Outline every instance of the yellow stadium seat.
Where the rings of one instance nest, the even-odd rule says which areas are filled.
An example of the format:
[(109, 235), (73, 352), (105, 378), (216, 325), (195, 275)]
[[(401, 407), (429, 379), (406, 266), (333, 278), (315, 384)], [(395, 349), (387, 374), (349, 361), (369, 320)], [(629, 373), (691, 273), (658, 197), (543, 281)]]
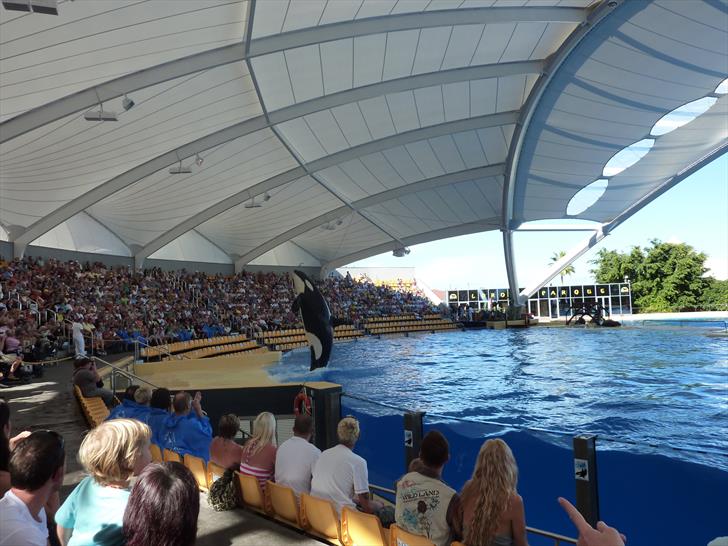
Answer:
[(451, 546), (465, 546), (465, 544), (461, 542), (457, 541), (453, 541), (451, 544)]
[(301, 521), (297, 501), (293, 489), (275, 483), (268, 480), (266, 488), (269, 495), (271, 507), (275, 518), (286, 523), (290, 524), (302, 529)]
[(374, 515), (363, 513), (345, 506), (342, 511), (341, 520), (341, 532), (342, 542), (347, 546), (388, 546), (388, 541), (387, 536), (378, 517)]
[(211, 487), (215, 480), (223, 476), (226, 469), (223, 467), (211, 461), (209, 461), (207, 465), (207, 480), (208, 488)]
[(267, 515), (272, 512), (270, 506), (264, 493), (261, 489), (258, 481), (256, 477), (240, 473), (239, 471), (235, 471), (235, 473), (243, 502), (246, 507), (263, 514)]
[(340, 520), (336, 511), (332, 503), (326, 500), (303, 493), (301, 495), (301, 521), (305, 530), (309, 533), (324, 539), (334, 544), (343, 545), (341, 539)]
[(423, 536), (414, 534), (407, 532), (400, 528), (395, 524), (390, 525), (390, 543), (394, 546), (435, 546), (435, 544), (427, 538)]
[(173, 451), (168, 449), (164, 449), (163, 452), (163, 458), (165, 462), (182, 462), (182, 460), (179, 454)]
[(183, 461), (184, 465), (191, 471), (197, 482), (199, 489), (206, 492), (208, 488), (207, 471), (204, 460), (198, 457), (188, 454), (184, 454)]
[(150, 447), (150, 451), (152, 456), (152, 460), (155, 462), (163, 462), (163, 457), (162, 452), (159, 446), (155, 444), (151, 444)]

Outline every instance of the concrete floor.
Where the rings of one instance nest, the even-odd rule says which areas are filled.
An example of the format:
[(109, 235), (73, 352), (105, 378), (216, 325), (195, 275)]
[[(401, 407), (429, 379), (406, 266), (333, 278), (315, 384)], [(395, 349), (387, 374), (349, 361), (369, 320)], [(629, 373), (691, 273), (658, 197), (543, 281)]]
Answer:
[[(10, 403), (13, 435), (23, 430), (38, 430), (51, 429), (63, 435), (67, 452), (66, 469), (61, 496), (63, 500), (84, 476), (83, 470), (77, 459), (78, 449), (87, 427), (71, 389), (72, 361), (67, 361), (46, 367), (44, 377), (27, 384), (0, 390), (0, 395)], [(299, 544), (318, 546), (321, 542), (282, 525), (242, 509), (225, 512), (216, 512), (209, 508), (205, 494), (201, 494), (200, 511), (198, 522), (197, 546), (270, 546)]]

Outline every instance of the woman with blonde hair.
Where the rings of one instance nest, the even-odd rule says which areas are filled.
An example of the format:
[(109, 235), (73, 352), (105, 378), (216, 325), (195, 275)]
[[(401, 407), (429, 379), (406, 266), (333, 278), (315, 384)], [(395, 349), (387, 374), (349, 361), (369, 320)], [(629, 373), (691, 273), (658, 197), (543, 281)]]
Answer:
[(276, 442), (276, 424), (275, 417), (269, 412), (262, 412), (256, 418), (253, 425), (253, 437), (248, 440), (244, 446), (240, 466), (240, 472), (257, 478), (262, 490), (264, 490), (266, 481), (273, 478), (275, 470), (275, 462), (277, 449)]
[(486, 441), (480, 449), (472, 477), (464, 486), (461, 495), (462, 530), (465, 544), (469, 546), (527, 546), (525, 516), (523, 500), (516, 490), (518, 471), (515, 459), (508, 445), (502, 439), (491, 439)]
[(129, 498), (131, 477), (138, 475), (151, 461), (150, 445), (151, 431), (147, 425), (136, 420), (123, 418), (104, 422), (90, 431), (83, 440), (79, 450), (79, 460), (88, 474), (70, 494), (56, 514), (58, 537), (64, 546), (89, 546), (99, 544), (106, 546), (124, 545), (122, 529), (124, 512)]

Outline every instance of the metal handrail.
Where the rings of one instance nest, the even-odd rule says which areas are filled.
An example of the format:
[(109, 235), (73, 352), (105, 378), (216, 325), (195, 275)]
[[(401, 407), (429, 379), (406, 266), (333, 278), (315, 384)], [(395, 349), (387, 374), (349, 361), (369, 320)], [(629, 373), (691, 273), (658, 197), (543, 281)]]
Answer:
[(152, 346), (138, 339), (133, 339), (132, 342), (135, 348), (134, 351), (134, 360), (136, 361), (140, 359), (140, 355), (139, 344), (147, 348), (151, 348), (158, 349), (162, 348), (165, 350), (163, 352), (171, 359), (175, 359), (180, 360), (186, 358), (182, 355), (174, 355), (170, 352), (168, 348), (168, 344), (165, 344), (156, 346)]
[(563, 542), (569, 544), (577, 544), (577, 539), (551, 532), (527, 526), (526, 531), (530, 533), (549, 538), (554, 540), (554, 546), (559, 546)]
[[(95, 356), (95, 360), (99, 361), (112, 368), (110, 376), (111, 378), (111, 390), (116, 393), (116, 375), (120, 375), (130, 379), (140, 381), (149, 385), (156, 389), (160, 387), (138, 376), (133, 373), (112, 364), (107, 361)], [(133, 365), (135, 362), (131, 362), (125, 366)]]

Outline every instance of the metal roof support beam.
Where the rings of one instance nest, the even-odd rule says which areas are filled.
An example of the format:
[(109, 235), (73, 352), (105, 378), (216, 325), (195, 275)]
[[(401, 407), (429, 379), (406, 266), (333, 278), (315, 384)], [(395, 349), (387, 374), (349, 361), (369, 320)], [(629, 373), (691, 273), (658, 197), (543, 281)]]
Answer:
[(520, 22), (554, 22), (581, 23), (585, 21), (588, 12), (583, 8), (560, 7), (497, 7), (495, 8), (470, 8), (442, 10), (382, 16), (322, 25), (259, 38), (252, 40), (249, 48), (250, 56), (255, 57), (289, 49), (354, 37), (407, 30), (448, 26)]
[[(497, 229), (499, 225), (499, 218), (495, 217), (474, 222), (463, 224), (422, 233), (400, 239), (406, 246), (410, 246), (424, 243), (436, 240)], [(392, 241), (373, 246), (335, 259), (328, 262), (322, 266), (321, 275), (323, 278), (338, 267), (363, 259), (392, 250), (399, 247), (399, 243)]]
[(14, 238), (13, 242), (25, 246), (42, 235), (76, 214), (83, 211), (96, 203), (138, 181), (177, 162), (182, 158), (193, 156), (197, 153), (219, 145), (239, 137), (267, 127), (265, 119), (259, 116), (206, 136), (156, 157), (121, 174), (85, 193), (32, 224), (28, 229)]
[(504, 255), (506, 269), (510, 290), (511, 297), (510, 298), (512, 307), (516, 309), (523, 306), (523, 302), (518, 294), (518, 288), (519, 286), (515, 261), (515, 252), (513, 242), (513, 230), (502, 230)]
[[(129, 185), (159, 170), (178, 162), (180, 158), (186, 158), (210, 148), (267, 127), (337, 106), (386, 94), (435, 85), (518, 74), (537, 73), (544, 67), (542, 61), (529, 61), (461, 68), (419, 75), (411, 78), (402, 78), (331, 94), (294, 105), (272, 112), (265, 116), (260, 116), (234, 125), (182, 146), (134, 168), (104, 183), (39, 220), (28, 228), (28, 235), (16, 240), (30, 242), (77, 213), (87, 208)], [(172, 159), (168, 163), (159, 159), (165, 157)], [(4, 132), (4, 123), (0, 128)]]
[[(503, 205), (502, 230), (514, 229), (519, 226), (512, 226), (515, 191), (515, 183), (517, 176), (521, 150), (533, 116), (546, 89), (564, 62), (578, 45), (599, 22), (613, 11), (624, 0), (615, 0), (599, 4), (589, 16), (585, 23), (577, 28), (567, 39), (549, 61), (543, 73), (537, 81), (521, 111), (508, 154), (506, 176), (503, 193)], [(515, 293), (513, 289), (518, 287), (511, 286), (511, 293)]]
[(33, 109), (8, 120), (0, 124), (0, 143), (5, 142), (42, 126), (97, 105), (99, 101), (104, 102), (132, 92), (201, 71), (239, 61), (244, 58), (244, 43), (238, 43), (188, 56), (122, 76), (61, 98)]
[(139, 255), (149, 256), (185, 232), (249, 199), (306, 175), (306, 171), (315, 172), (376, 152), (430, 138), (463, 131), (510, 124), (514, 123), (517, 117), (516, 111), (492, 114), (445, 123), (397, 134), (347, 149), (305, 164), (307, 168), (297, 167), (254, 185), (209, 207), (158, 237), (143, 248)]
[(503, 175), (504, 164), (496, 164), (491, 166), (469, 169), (418, 181), (372, 195), (350, 203), (352, 208), (345, 206), (339, 207), (300, 224), (273, 238), (240, 257), (236, 262), (236, 267), (240, 267), (282, 244), (317, 227), (349, 213), (352, 209), (356, 211), (398, 198), (406, 195), (435, 188), (479, 178)]
[(510, 291), (512, 302), (515, 306), (521, 306), (525, 300), (521, 295), (516, 296), (519, 290), (517, 275), (513, 253), (512, 231), (518, 227), (513, 221), (515, 190), (521, 151), (532, 119), (544, 93), (561, 66), (592, 29), (596, 27), (600, 21), (621, 4), (623, 0), (615, 0), (608, 2), (602, 2), (588, 15), (588, 19), (572, 33), (550, 60), (544, 72), (536, 83), (521, 111), (508, 154), (506, 174), (504, 182), (501, 227), (504, 239), (504, 251)]
[[(522, 292), (517, 293), (518, 307), (523, 306), (530, 296), (531, 296), (557, 276), (563, 269), (571, 264), (593, 247), (609, 234), (609, 231), (599, 228), (594, 231), (589, 237), (570, 250), (560, 259), (556, 262), (552, 264), (541, 274), (537, 280), (529, 285)], [(511, 298), (514, 299), (514, 294), (511, 290)]]

